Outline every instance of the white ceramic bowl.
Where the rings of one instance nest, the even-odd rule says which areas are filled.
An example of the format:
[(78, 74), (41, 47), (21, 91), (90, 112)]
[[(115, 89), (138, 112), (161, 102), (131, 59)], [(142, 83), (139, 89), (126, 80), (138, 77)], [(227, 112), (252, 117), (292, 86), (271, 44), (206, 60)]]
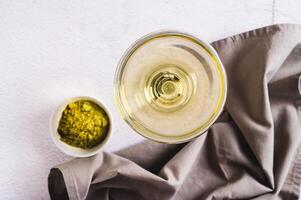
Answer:
[[(70, 98), (61, 103), (53, 114), (51, 118), (50, 127), (50, 131), (53, 141), (58, 148), (63, 152), (71, 156), (78, 157), (88, 157), (96, 154), (102, 150), (104, 146), (108, 141), (111, 136), (112, 130), (112, 119), (110, 114), (108, 110), (105, 105), (96, 99), (89, 97), (85, 96), (82, 96), (78, 97)], [(109, 128), (106, 137), (101, 143), (94, 147), (90, 149), (83, 149), (75, 147), (72, 146), (67, 144), (60, 140), (60, 136), (57, 130), (62, 113), (68, 104), (70, 103), (81, 99), (85, 100), (89, 100), (95, 103), (101, 107), (106, 113), (109, 119)]]

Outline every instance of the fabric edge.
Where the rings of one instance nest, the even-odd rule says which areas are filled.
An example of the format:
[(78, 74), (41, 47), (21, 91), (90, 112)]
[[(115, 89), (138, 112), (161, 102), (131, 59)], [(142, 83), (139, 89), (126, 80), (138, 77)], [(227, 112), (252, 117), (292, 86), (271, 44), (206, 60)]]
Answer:
[(77, 193), (77, 188), (72, 173), (68, 167), (64, 166), (57, 166), (59, 167), (55, 167), (60, 170), (63, 175), (63, 176), (69, 199), (80, 199)]
[(48, 191), (51, 199), (56, 200), (54, 199), (67, 200), (69, 199), (67, 190), (63, 176), (63, 175), (59, 169), (55, 168), (51, 168), (48, 177)]
[(211, 44), (215, 47), (219, 46), (229, 41), (230, 40), (235, 41), (239, 39), (245, 39), (250, 38), (255, 36), (266, 35), (268, 34), (277, 32), (283, 30), (281, 29), (297, 30), (301, 31), (301, 24), (283, 23), (285, 24), (275, 24), (258, 28), (256, 28), (256, 29), (243, 32), (242, 33), (231, 36), (212, 42)]

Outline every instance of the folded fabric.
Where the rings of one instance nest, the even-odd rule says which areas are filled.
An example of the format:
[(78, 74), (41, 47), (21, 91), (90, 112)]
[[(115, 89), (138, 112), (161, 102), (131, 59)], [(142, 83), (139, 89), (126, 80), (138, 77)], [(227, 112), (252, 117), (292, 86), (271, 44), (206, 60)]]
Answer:
[(49, 177), (49, 191), (52, 199), (69, 199), (136, 200), (171, 200), (234, 199), (298, 199), (300, 191), (301, 171), (301, 150), (300, 146), (301, 136), (301, 25), (282, 24), (266, 27), (244, 33), (217, 41), (212, 44), (217, 51), (225, 67), (228, 78), (228, 92), (225, 110), (219, 119), (207, 132), (188, 143), (177, 145), (168, 145), (147, 141), (116, 153), (102, 152), (95, 156), (88, 158), (75, 159), (55, 167), (51, 171)]

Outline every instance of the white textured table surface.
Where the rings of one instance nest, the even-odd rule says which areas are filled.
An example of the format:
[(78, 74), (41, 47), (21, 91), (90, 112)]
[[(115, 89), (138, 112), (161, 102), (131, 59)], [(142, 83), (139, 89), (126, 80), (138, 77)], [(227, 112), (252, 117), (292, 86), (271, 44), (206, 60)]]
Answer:
[(176, 29), (191, 33), (207, 41), (211, 41), (244, 31), (275, 23), (301, 23), (301, 0), (254, 0), (250, 1), (236, 0), (221, 1), (217, 0), (175, 0), (171, 1), (161, 0), (144, 1), (140, 0), (125, 0), (103, 1), (33, 0), (26, 1), (16, 0), (0, 0), (0, 131), (1, 135), (0, 144), (0, 199), (48, 199), (47, 178), (50, 168), (70, 158), (59, 151), (51, 141), (48, 128), (50, 115), (58, 103), (68, 97), (82, 95), (86, 95), (98, 98), (107, 104), (113, 115), (114, 129), (113, 136), (106, 148), (107, 151), (114, 151), (138, 142), (144, 139), (132, 131), (119, 116), (113, 102), (113, 75), (119, 59), (127, 47), (140, 36), (158, 29)]

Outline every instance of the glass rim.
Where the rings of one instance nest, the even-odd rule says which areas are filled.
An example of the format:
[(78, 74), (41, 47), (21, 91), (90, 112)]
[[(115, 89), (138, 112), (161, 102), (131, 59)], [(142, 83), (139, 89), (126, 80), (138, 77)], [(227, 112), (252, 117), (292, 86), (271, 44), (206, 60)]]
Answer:
[[(198, 136), (206, 132), (218, 118), (222, 112), (224, 108), (227, 96), (228, 87), (228, 83), (227, 76), (225, 69), (217, 53), (213, 47), (208, 43), (202, 40), (197, 37), (187, 33), (179, 31), (173, 30), (161, 30), (152, 32), (141, 37), (129, 46), (122, 56), (118, 64), (114, 77), (114, 100), (117, 107), (118, 111), (125, 122), (136, 132), (142, 136), (148, 139), (158, 142), (172, 144), (179, 143), (183, 143), (189, 141)], [(128, 60), (131, 56), (139, 47), (143, 45), (147, 42), (151, 40), (157, 38), (164, 37), (167, 36), (176, 36), (183, 37), (189, 39), (200, 46), (205, 49), (210, 56), (215, 62), (219, 72), (219, 78), (221, 81), (221, 87), (222, 89), (218, 104), (214, 113), (214, 116), (207, 121), (208, 122), (190, 131), (190, 132), (180, 136), (167, 136), (161, 135), (145, 127), (136, 121), (127, 110), (122, 100), (120, 87), (122, 74)]]

